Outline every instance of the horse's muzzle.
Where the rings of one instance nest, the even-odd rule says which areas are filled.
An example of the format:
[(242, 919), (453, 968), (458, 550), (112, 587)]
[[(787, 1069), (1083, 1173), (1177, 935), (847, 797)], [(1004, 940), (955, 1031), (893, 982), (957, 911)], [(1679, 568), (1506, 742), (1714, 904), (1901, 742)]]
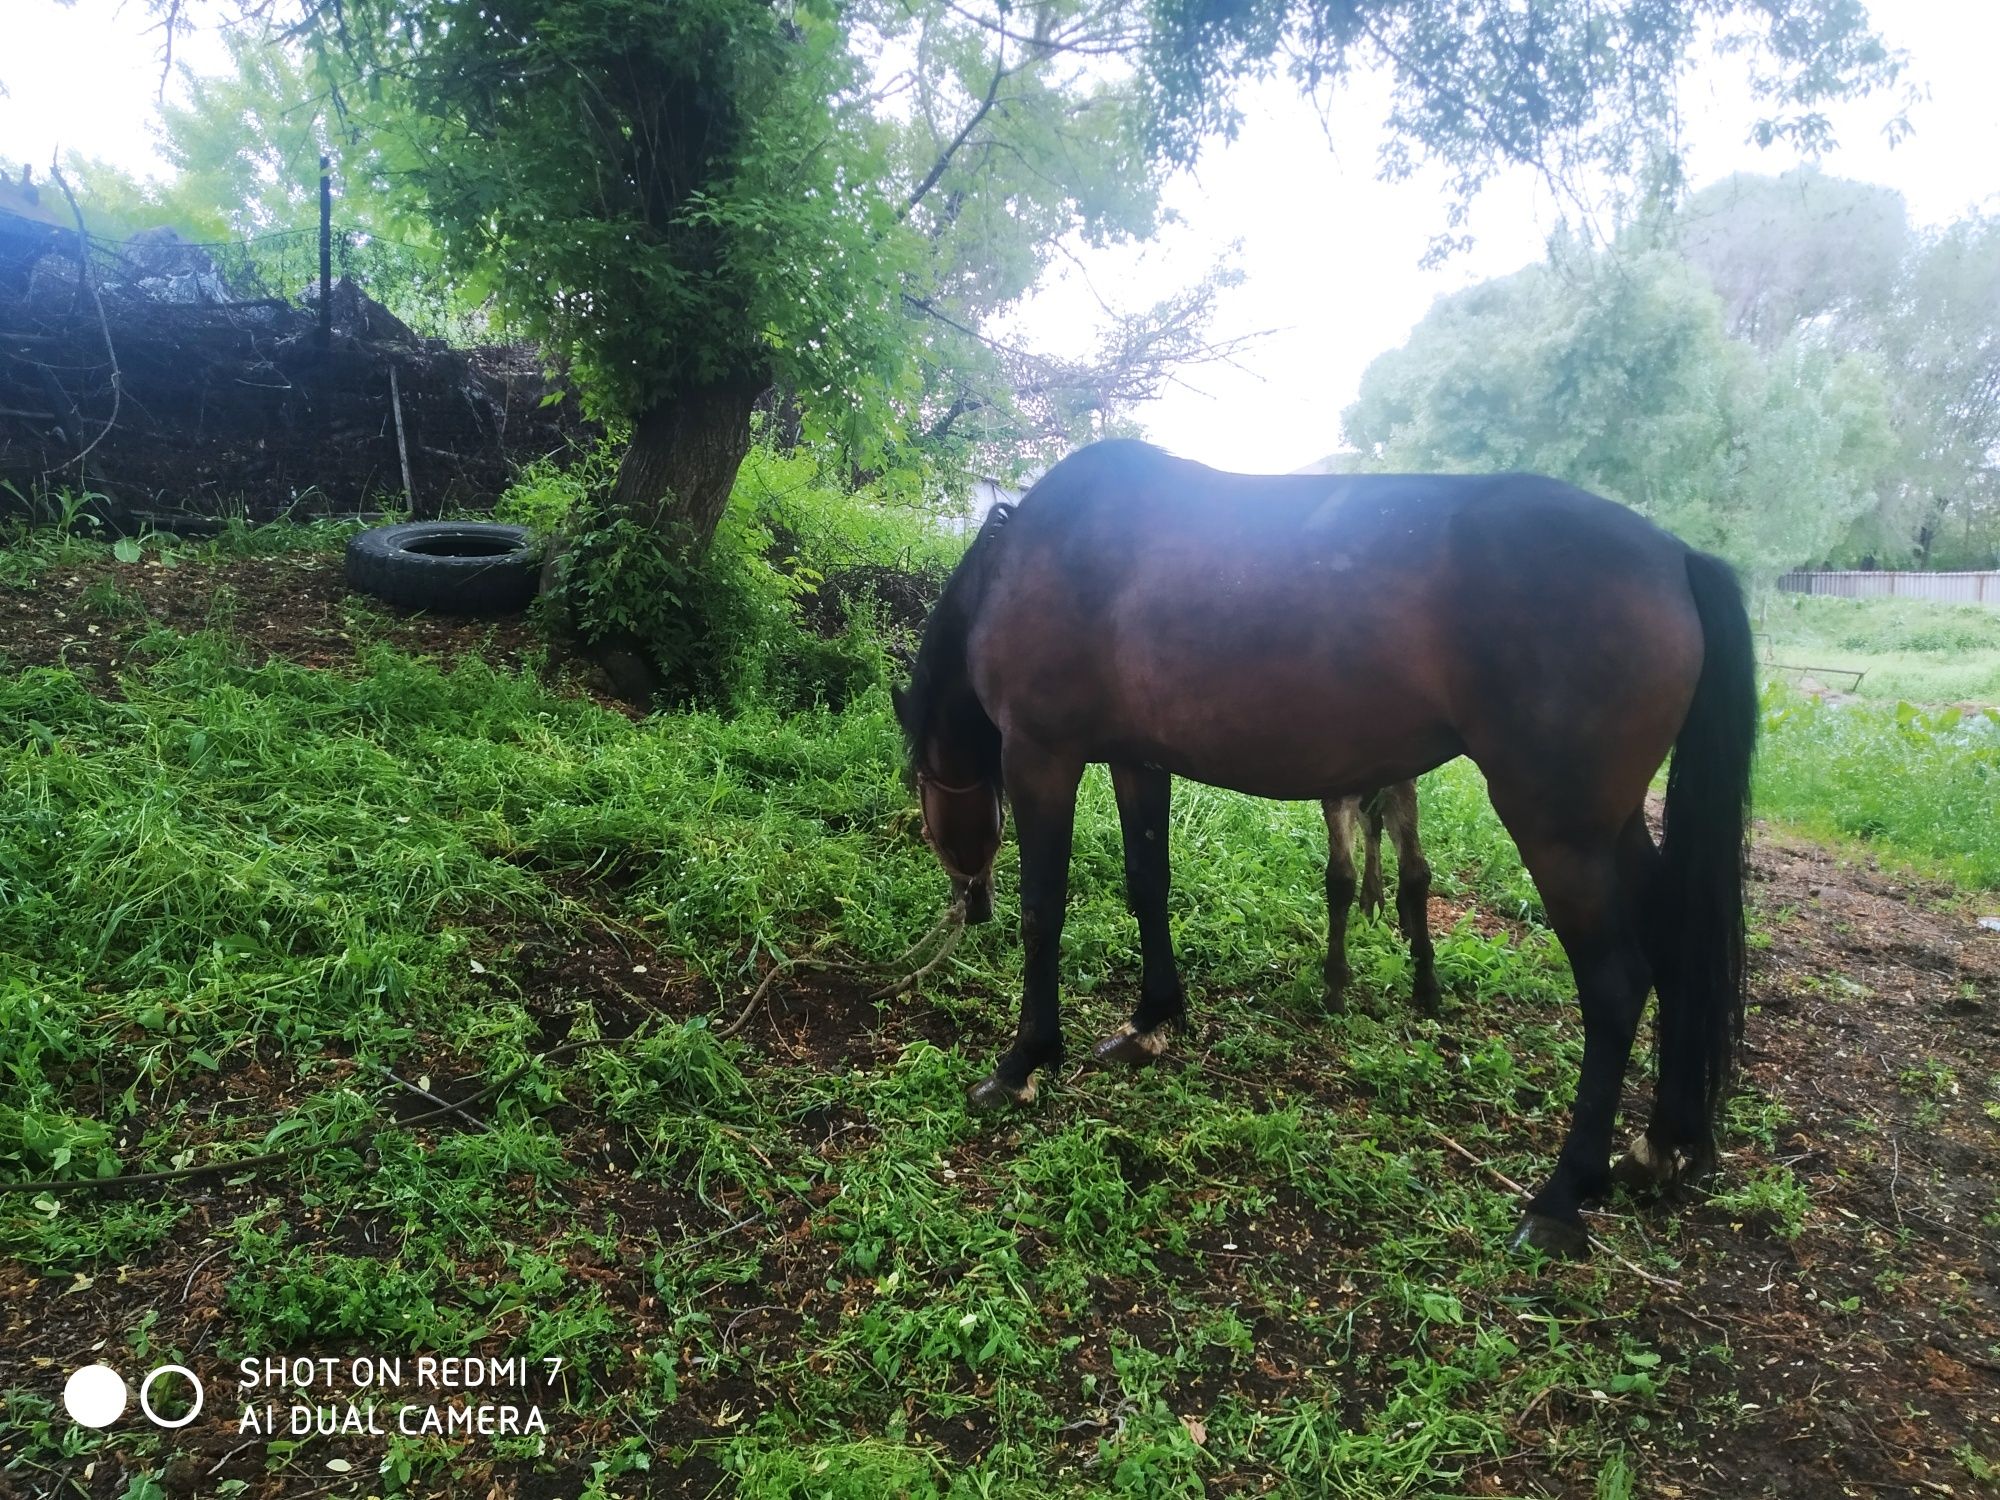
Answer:
[(964, 883), (955, 892), (955, 897), (964, 909), (967, 925), (983, 923), (991, 920), (993, 916), (993, 903), (990, 874)]

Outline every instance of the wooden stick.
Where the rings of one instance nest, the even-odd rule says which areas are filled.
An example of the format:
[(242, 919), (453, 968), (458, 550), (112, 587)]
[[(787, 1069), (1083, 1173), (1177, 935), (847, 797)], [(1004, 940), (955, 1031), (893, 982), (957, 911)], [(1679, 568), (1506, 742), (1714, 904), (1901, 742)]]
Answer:
[[(1518, 1197), (1525, 1200), (1532, 1196), (1521, 1185), (1442, 1132), (1433, 1129), (1432, 1136), (1462, 1158), (1481, 1169)], [(1615, 1250), (1597, 1240), (1599, 1247), (1608, 1250), (1612, 1257), (1628, 1270), (1647, 1282), (1677, 1291), (1683, 1289), (1683, 1283), (1649, 1272)]]
[(412, 476), (406, 441), (397, 366), (391, 362), (390, 369), (390, 380), (392, 399), (392, 408), (402, 474), (407, 503), (413, 516), (417, 513)]
[(1487, 1162), (1476, 1156), (1448, 1135), (1434, 1129), (1432, 1133), (1435, 1138), (1462, 1158), (1486, 1172), (1502, 1185), (1522, 1199), (1526, 1199), (1532, 1196), (1526, 1189)]
[(381, 1064), (375, 1064), (376, 1071), (418, 1097), (443, 1108), (483, 1132), (492, 1133), (493, 1127), (487, 1122), (459, 1106), (402, 1077)]

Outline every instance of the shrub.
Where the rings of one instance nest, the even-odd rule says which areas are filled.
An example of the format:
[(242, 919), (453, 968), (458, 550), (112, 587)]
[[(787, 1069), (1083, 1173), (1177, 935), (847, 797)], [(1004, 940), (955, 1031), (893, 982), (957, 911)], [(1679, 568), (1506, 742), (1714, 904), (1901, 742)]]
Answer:
[[(882, 504), (829, 482), (810, 457), (757, 449), (746, 460), (715, 536), (703, 552), (672, 545), (627, 519), (573, 527), (560, 592), (574, 623), (588, 640), (628, 635), (650, 652), (670, 702), (734, 712), (762, 702), (787, 711), (821, 705), (838, 713), (887, 676), (882, 595), (894, 592), (891, 630), (907, 640), (964, 545), (917, 511)], [(577, 508), (593, 484), (610, 482), (610, 462), (596, 456), (569, 469), (530, 466), (505, 503), (512, 518), (589, 514)]]

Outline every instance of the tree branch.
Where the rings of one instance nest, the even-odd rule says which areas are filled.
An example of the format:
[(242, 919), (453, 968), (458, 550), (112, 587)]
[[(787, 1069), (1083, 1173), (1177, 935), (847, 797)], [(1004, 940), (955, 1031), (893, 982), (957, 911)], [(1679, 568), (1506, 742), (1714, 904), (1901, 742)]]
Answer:
[(85, 460), (115, 427), (122, 405), (122, 375), (103, 302), (89, 265), (89, 239), (79, 205), (59, 165), (52, 158), (51, 175), (61, 189), (71, 208), (78, 236), (78, 266), (80, 279), (90, 294), (96, 309), (111, 369), (113, 407), (103, 429), (72, 461), (78, 466), (80, 477)]
[(1003, 38), (994, 73), (985, 97), (909, 196), (897, 214), (898, 221), (905, 219), (936, 184), (972, 132), (994, 107), (1000, 86), (1010, 71), (1005, 64), (1005, 46)]

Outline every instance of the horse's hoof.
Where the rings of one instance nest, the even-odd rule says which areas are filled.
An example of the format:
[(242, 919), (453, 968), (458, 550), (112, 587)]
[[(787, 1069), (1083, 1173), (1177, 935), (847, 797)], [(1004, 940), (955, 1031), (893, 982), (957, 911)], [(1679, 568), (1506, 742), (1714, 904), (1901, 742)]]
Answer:
[(1140, 1031), (1128, 1022), (1120, 1031), (1100, 1041), (1092, 1051), (1092, 1063), (1103, 1067), (1118, 1066), (1137, 1068), (1149, 1065), (1165, 1052), (1168, 1044), (1168, 1027), (1164, 1024), (1147, 1031)]
[(1441, 991), (1434, 982), (1427, 986), (1420, 985), (1413, 991), (1413, 1001), (1415, 1009), (1420, 1016), (1427, 1019), (1436, 1019), (1442, 1015)]
[(1032, 1103), (1037, 1096), (1037, 1082), (1033, 1074), (1019, 1087), (1008, 1085), (996, 1075), (990, 1075), (966, 1089), (967, 1110), (974, 1113), (991, 1113)]
[(1348, 1011), (1347, 990), (1350, 976), (1344, 975), (1336, 976), (1329, 975), (1326, 980), (1323, 1004), (1324, 1012), (1329, 1015), (1343, 1015)]
[(1653, 1196), (1670, 1190), (1678, 1178), (1681, 1165), (1678, 1152), (1660, 1150), (1642, 1134), (1632, 1138), (1626, 1153), (1619, 1158), (1612, 1170), (1613, 1181), (1620, 1187), (1636, 1196)]
[(1531, 1211), (1524, 1216), (1511, 1243), (1514, 1250), (1532, 1249), (1556, 1259), (1584, 1259), (1589, 1255), (1589, 1236), (1580, 1221), (1568, 1221)]
[(1671, 1199), (1712, 1170), (1713, 1156), (1703, 1151), (1660, 1147), (1643, 1135), (1632, 1138), (1626, 1153), (1612, 1166), (1612, 1178), (1617, 1185), (1633, 1196)]

